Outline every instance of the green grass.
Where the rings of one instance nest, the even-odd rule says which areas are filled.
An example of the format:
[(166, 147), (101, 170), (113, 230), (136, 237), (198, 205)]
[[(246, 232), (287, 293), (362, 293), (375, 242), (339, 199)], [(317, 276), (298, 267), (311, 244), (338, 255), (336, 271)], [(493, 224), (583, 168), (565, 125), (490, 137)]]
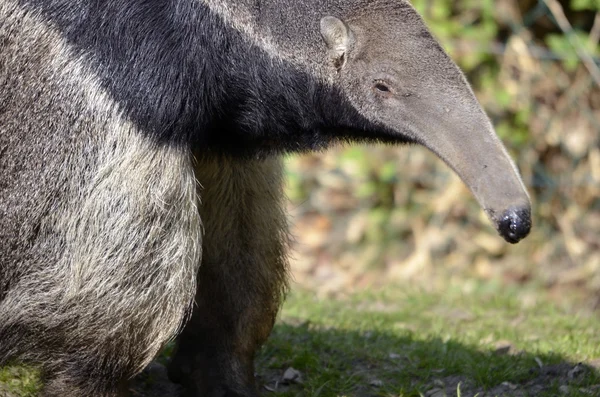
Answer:
[(0, 367), (0, 396), (3, 397), (6, 395), (20, 397), (26, 397), (35, 396), (41, 387), (37, 371), (24, 366), (10, 366), (5, 368)]
[[(447, 395), (486, 396), (505, 381), (518, 390), (526, 390), (525, 396), (589, 396), (589, 387), (600, 384), (600, 373), (588, 367), (583, 375), (567, 379), (565, 370), (562, 375), (551, 371), (600, 358), (600, 320), (596, 315), (563, 310), (552, 304), (532, 301), (530, 294), (488, 286), (476, 288), (467, 294), (454, 287), (443, 293), (424, 292), (416, 289), (397, 288), (334, 299), (317, 299), (313, 293), (297, 291), (290, 295), (271, 337), (257, 358), (257, 370), (260, 382), (274, 390), (273, 396), (424, 396), (436, 387), (453, 391)], [(26, 397), (34, 396), (39, 387), (35, 372), (21, 367), (0, 368), (0, 395), (7, 390), (11, 396)], [(284, 371), (291, 367), (301, 372), (302, 383), (285, 386), (279, 382)], [(546, 387), (543, 393), (528, 394), (532, 383)], [(511, 345), (511, 352), (502, 354), (496, 351), (499, 343)], [(558, 389), (566, 385), (570, 388), (567, 393)]]
[[(540, 362), (545, 369), (600, 358), (600, 320), (590, 315), (566, 313), (549, 304), (524, 303), (506, 291), (487, 292), (484, 288), (467, 294), (454, 290), (444, 294), (398, 291), (360, 294), (342, 300), (318, 299), (308, 292), (296, 292), (290, 296), (271, 338), (258, 360), (259, 368), (265, 371), (292, 367), (303, 373), (303, 385), (276, 395), (342, 396), (348, 395), (419, 396), (441, 383), (467, 381), (472, 389), (486, 391), (507, 381), (517, 387), (537, 381), (550, 388), (536, 395), (560, 396), (559, 387), (568, 383), (563, 379), (540, 376)], [(600, 384), (600, 374), (591, 368), (584, 376), (571, 381), (569, 395), (585, 395), (585, 387)], [(510, 354), (497, 353), (498, 342), (512, 346)], [(381, 381), (377, 387), (370, 384), (375, 380)]]

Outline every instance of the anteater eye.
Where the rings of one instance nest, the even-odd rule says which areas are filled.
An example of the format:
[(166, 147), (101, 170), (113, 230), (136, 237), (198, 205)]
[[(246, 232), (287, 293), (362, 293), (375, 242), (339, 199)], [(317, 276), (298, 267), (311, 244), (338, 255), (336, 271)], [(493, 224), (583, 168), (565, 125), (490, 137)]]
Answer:
[(374, 88), (381, 92), (386, 92), (384, 93), (390, 92), (390, 89), (386, 83), (382, 81), (378, 80), (379, 81), (375, 81), (375, 83)]

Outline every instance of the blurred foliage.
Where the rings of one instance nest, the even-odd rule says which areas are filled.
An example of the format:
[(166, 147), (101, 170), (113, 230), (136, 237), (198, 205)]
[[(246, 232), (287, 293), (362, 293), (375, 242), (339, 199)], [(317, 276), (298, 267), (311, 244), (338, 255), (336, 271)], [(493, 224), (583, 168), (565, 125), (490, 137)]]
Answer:
[(558, 299), (579, 297), (596, 306), (600, 295), (600, 89), (581, 60), (582, 50), (600, 66), (600, 0), (560, 1), (572, 29), (563, 33), (545, 0), (413, 0), (415, 5), (443, 45), (463, 69), (521, 171), (534, 203), (534, 228), (530, 237), (516, 246), (509, 246), (497, 235), (468, 191), (443, 163), (423, 148), (360, 147), (340, 148), (321, 154), (288, 158), (288, 192), (291, 199), (292, 229), (296, 238), (293, 268), (299, 283), (309, 276), (311, 284), (335, 291), (365, 287), (391, 278), (441, 286), (452, 280), (489, 279), (511, 284), (528, 282), (540, 285)]

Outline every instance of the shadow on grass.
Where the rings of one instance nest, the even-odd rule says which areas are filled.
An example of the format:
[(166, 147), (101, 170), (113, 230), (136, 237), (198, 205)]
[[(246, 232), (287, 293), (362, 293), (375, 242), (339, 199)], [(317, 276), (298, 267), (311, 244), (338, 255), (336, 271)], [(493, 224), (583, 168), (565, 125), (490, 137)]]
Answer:
[[(291, 324), (287, 322), (276, 326), (270, 339), (257, 359), (257, 369), (260, 383), (264, 385), (264, 395), (297, 396), (461, 396), (600, 396), (600, 374), (596, 368), (584, 363), (570, 362), (560, 355), (538, 354), (525, 351), (517, 351), (509, 344), (496, 348), (487, 349), (438, 338), (424, 339), (409, 331), (387, 332), (359, 331), (314, 327), (309, 323)], [(284, 380), (295, 376), (299, 379)]]
[[(289, 319), (276, 325), (270, 338), (257, 357), (257, 380), (263, 396), (419, 396), (432, 397), (455, 396), (467, 397), (516, 396), (600, 396), (600, 374), (597, 368), (585, 363), (570, 362), (560, 355), (540, 354), (524, 351), (516, 351), (508, 344), (495, 349), (487, 349), (437, 337), (423, 338), (410, 331), (386, 332), (345, 330), (315, 326), (308, 322), (295, 322)], [(133, 383), (131, 394), (137, 397), (179, 397), (181, 389), (167, 380), (165, 367), (161, 364), (169, 360), (164, 353), (158, 360), (150, 365)], [(34, 371), (20, 367), (0, 368), (0, 397), (34, 397), (39, 389)]]

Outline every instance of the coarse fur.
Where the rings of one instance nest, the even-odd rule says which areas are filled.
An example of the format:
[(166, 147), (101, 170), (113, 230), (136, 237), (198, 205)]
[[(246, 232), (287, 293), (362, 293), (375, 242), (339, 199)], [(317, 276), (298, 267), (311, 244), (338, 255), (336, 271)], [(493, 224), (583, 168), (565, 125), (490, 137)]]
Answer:
[[(287, 264), (286, 251), (288, 244), (287, 221), (284, 209), (282, 160), (276, 157), (264, 159), (235, 159), (219, 156), (205, 156), (198, 154), (196, 173), (200, 186), (200, 194), (204, 203), (199, 210), (207, 232), (204, 237), (202, 264), (198, 274), (198, 293), (192, 318), (178, 339), (178, 343), (170, 368), (170, 377), (186, 386), (189, 395), (200, 396), (222, 395), (227, 391), (243, 395), (252, 395), (254, 388), (253, 355), (267, 338), (271, 330), (287, 284)], [(199, 341), (208, 341), (200, 346)]]
[[(49, 379), (44, 395), (90, 396), (97, 391), (116, 388), (129, 377), (142, 369), (180, 328), (196, 291), (195, 276), (198, 268), (201, 248), (201, 224), (197, 209), (196, 182), (190, 155), (181, 147), (160, 145), (141, 134), (137, 127), (123, 117), (116, 103), (105, 93), (81, 59), (71, 53), (58, 33), (38, 22), (35, 16), (3, 1), (0, 5), (0, 20), (13, 22), (0, 24), (2, 47), (0, 65), (0, 79), (0, 364), (13, 357), (42, 364)], [(22, 52), (22, 46), (28, 44), (28, 52)]]
[(439, 46), (407, 0), (311, 0), (285, 3), (275, 0), (218, 1), (214, 0), (0, 0), (0, 366), (15, 359), (41, 365), (45, 378), (44, 396), (115, 396), (125, 393), (126, 383), (150, 361), (164, 344), (180, 332), (169, 375), (184, 385), (189, 396), (255, 396), (253, 356), (269, 334), (287, 285), (287, 232), (282, 185), (281, 154), (323, 149), (338, 141), (422, 143), (436, 153), (464, 179), (505, 239), (515, 243), (529, 232), (529, 200), (518, 173), (460, 71)]

